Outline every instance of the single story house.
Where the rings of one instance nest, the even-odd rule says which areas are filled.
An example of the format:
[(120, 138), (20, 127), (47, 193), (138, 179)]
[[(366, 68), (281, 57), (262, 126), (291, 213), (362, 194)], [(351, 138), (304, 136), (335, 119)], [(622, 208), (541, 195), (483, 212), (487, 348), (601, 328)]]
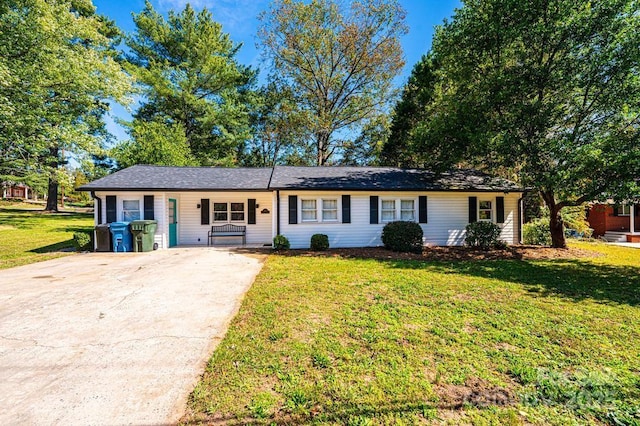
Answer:
[(613, 201), (605, 203), (595, 203), (590, 206), (587, 215), (588, 222), (593, 230), (593, 237), (602, 237), (608, 241), (617, 242), (631, 241), (636, 242), (640, 242), (640, 205), (631, 203), (616, 204)]
[[(308, 167), (278, 166), (271, 168), (174, 167), (138, 165), (117, 172), (80, 187), (81, 191), (90, 191), (95, 201), (95, 224), (142, 219), (153, 219), (159, 222), (154, 239), (160, 249), (181, 245), (205, 245), (209, 242), (208, 233), (213, 225), (230, 224), (246, 226), (246, 244), (270, 245), (274, 236), (283, 235), (289, 239), (292, 248), (308, 248), (312, 234), (320, 233), (328, 235), (331, 247), (382, 246), (381, 233), (385, 223), (398, 220), (418, 221), (424, 232), (424, 242), (428, 245), (460, 245), (464, 243), (466, 224), (476, 221), (491, 221), (502, 227), (501, 239), (510, 244), (520, 243), (523, 189), (511, 182), (473, 170), (456, 170), (438, 175), (426, 170), (373, 167)], [(236, 243), (240, 240), (220, 237), (214, 239), (213, 244)]]

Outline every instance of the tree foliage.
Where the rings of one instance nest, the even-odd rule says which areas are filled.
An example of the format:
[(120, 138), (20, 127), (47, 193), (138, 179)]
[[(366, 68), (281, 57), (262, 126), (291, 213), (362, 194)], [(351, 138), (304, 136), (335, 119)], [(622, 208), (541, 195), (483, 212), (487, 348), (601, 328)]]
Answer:
[(111, 155), (116, 161), (119, 168), (124, 168), (139, 164), (165, 165), (172, 166), (192, 166), (198, 164), (191, 154), (184, 131), (180, 123), (167, 124), (160, 121), (150, 121), (134, 120), (130, 128), (131, 139), (119, 143), (111, 149)]
[(109, 107), (105, 99), (114, 99), (125, 103), (131, 82), (115, 59), (114, 46), (117, 42), (118, 31), (113, 23), (97, 15), (91, 1), (81, 0), (55, 2), (42, 0), (8, 0), (0, 3), (0, 99), (3, 104), (0, 114), (0, 167), (6, 172), (24, 176), (39, 174), (49, 177), (49, 196), (47, 210), (58, 210), (56, 205), (59, 168), (65, 164), (67, 154), (83, 155), (98, 151), (106, 139), (102, 117)]
[(555, 247), (565, 247), (561, 209), (607, 195), (625, 199), (637, 193), (637, 179), (640, 174), (639, 114), (640, 110), (640, 80), (638, 70), (640, 62), (640, 6), (636, 0), (606, 0), (595, 2), (579, 2), (564, 0), (540, 0), (523, 2), (518, 0), (470, 0), (446, 23), (436, 31), (432, 53), (437, 59), (434, 99), (425, 106), (426, 111), (418, 124), (410, 126), (411, 151), (419, 163), (442, 169), (461, 161), (518, 179), (521, 184), (538, 190), (550, 211), (550, 227)]
[[(142, 12), (133, 16), (137, 32), (126, 41), (130, 51), (126, 56), (129, 63), (128, 70), (137, 78), (145, 97), (143, 103), (134, 116), (134, 120), (159, 123), (164, 122), (171, 131), (182, 128), (189, 151), (184, 157), (196, 158), (203, 165), (225, 164), (230, 165), (235, 163), (238, 149), (249, 136), (249, 112), (250, 90), (254, 82), (255, 72), (250, 68), (239, 64), (235, 57), (241, 45), (233, 42), (207, 9), (197, 12), (188, 4), (180, 13), (170, 11), (166, 19), (147, 1)], [(141, 124), (135, 123), (132, 128), (140, 130)], [(132, 145), (138, 142), (134, 138)]]
[(343, 3), (332, 0), (313, 0), (309, 2), (290, 0), (275, 0), (268, 11), (261, 15), (262, 24), (258, 33), (264, 49), (264, 56), (290, 88), (298, 105), (306, 114), (307, 142), (315, 153), (317, 165), (326, 165), (334, 153), (341, 150), (340, 133), (351, 132), (383, 112), (391, 99), (393, 78), (399, 73), (404, 64), (399, 38), (407, 31), (404, 22), (405, 13), (396, 0), (363, 0)]

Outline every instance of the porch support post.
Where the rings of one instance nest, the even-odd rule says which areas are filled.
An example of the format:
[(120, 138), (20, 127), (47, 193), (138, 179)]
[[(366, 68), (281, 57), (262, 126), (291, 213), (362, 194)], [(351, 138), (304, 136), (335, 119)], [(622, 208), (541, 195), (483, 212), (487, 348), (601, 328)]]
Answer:
[(635, 204), (632, 203), (630, 206), (630, 233), (635, 233)]

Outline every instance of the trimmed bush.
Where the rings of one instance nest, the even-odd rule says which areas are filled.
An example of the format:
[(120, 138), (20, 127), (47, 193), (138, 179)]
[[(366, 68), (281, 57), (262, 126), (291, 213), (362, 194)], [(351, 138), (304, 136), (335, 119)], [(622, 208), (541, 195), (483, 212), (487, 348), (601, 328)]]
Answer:
[(505, 244), (499, 241), (501, 230), (499, 226), (491, 222), (478, 221), (471, 223), (466, 226), (466, 231), (465, 244), (471, 247), (477, 247), (483, 250), (488, 250), (493, 247), (503, 246)]
[(536, 219), (523, 225), (523, 243), (531, 245), (541, 245), (550, 246), (552, 242), (548, 219)]
[(382, 241), (385, 247), (393, 251), (400, 252), (422, 253), (423, 245), (423, 231), (421, 227), (418, 223), (407, 221), (395, 221), (385, 225), (382, 232)]
[(323, 251), (329, 249), (329, 240), (327, 235), (323, 234), (315, 234), (311, 236), (310, 246), (311, 250), (316, 251)]
[(286, 250), (290, 248), (290, 243), (288, 239), (284, 236), (282, 235), (278, 235), (273, 238), (273, 248), (276, 250)]
[(86, 232), (75, 232), (73, 235), (73, 239), (74, 245), (78, 251), (89, 251), (93, 248), (91, 243), (92, 241), (91, 234)]

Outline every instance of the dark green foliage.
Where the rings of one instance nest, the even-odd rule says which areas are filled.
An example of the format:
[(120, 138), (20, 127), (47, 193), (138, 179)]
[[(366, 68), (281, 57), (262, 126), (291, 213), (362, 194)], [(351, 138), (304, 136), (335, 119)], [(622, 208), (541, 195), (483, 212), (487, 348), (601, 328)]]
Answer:
[(92, 234), (85, 232), (75, 232), (73, 235), (73, 239), (74, 245), (78, 251), (92, 250)]
[(437, 65), (433, 54), (423, 56), (414, 66), (408, 81), (403, 90), (401, 99), (396, 103), (390, 128), (390, 135), (382, 146), (381, 163), (385, 165), (403, 167), (420, 167), (425, 163), (421, 153), (416, 150), (416, 144), (420, 143), (413, 137), (416, 127), (427, 118), (428, 111), (426, 107), (433, 101), (436, 78), (435, 71)]
[[(144, 10), (133, 16), (137, 32), (126, 41), (129, 50), (126, 56), (129, 71), (136, 77), (145, 94), (144, 102), (134, 116), (134, 121), (163, 124), (170, 132), (181, 131), (184, 135), (189, 152), (175, 156), (183, 162), (196, 158), (202, 165), (234, 165), (237, 153), (249, 136), (249, 117), (252, 89), (255, 78), (255, 70), (237, 63), (236, 56), (241, 45), (233, 42), (206, 8), (197, 13), (189, 4), (180, 12), (170, 11), (165, 19), (147, 0)], [(162, 141), (162, 148), (171, 151), (178, 149), (184, 151), (184, 139), (176, 145), (170, 145), (166, 139), (155, 135), (150, 141)]]
[(288, 239), (284, 236), (282, 235), (278, 235), (273, 238), (273, 246), (274, 250), (288, 250), (290, 247), (290, 243)]
[[(407, 121), (409, 127), (399, 134), (409, 134), (409, 155), (413, 163), (440, 170), (459, 164), (472, 165), (516, 180), (540, 194), (549, 210), (553, 247), (565, 247), (561, 210), (605, 195), (624, 200), (638, 193), (637, 182), (640, 170), (640, 84), (638, 64), (640, 60), (640, 3), (634, 0), (605, 0), (596, 2), (487, 0), (465, 2), (452, 18), (437, 30), (431, 53), (437, 60), (432, 99), (415, 114), (396, 109), (396, 122)], [(432, 82), (426, 81), (421, 86), (429, 93)], [(412, 124), (410, 118), (416, 114), (419, 122)]]
[(327, 234), (313, 234), (310, 241), (310, 246), (311, 250), (316, 251), (323, 251), (329, 249), (329, 240)]
[(536, 219), (523, 225), (523, 243), (533, 245), (543, 245), (547, 246), (551, 245), (551, 236), (549, 228), (549, 223), (548, 219)]
[(499, 240), (501, 230), (499, 226), (491, 222), (480, 221), (467, 224), (466, 228), (465, 244), (471, 247), (477, 247), (483, 250), (488, 250), (494, 247), (503, 247), (504, 243)]
[(382, 232), (382, 242), (387, 249), (398, 252), (402, 252), (421, 253), (423, 246), (423, 231), (421, 227), (418, 223), (407, 221), (395, 221), (385, 225)]

